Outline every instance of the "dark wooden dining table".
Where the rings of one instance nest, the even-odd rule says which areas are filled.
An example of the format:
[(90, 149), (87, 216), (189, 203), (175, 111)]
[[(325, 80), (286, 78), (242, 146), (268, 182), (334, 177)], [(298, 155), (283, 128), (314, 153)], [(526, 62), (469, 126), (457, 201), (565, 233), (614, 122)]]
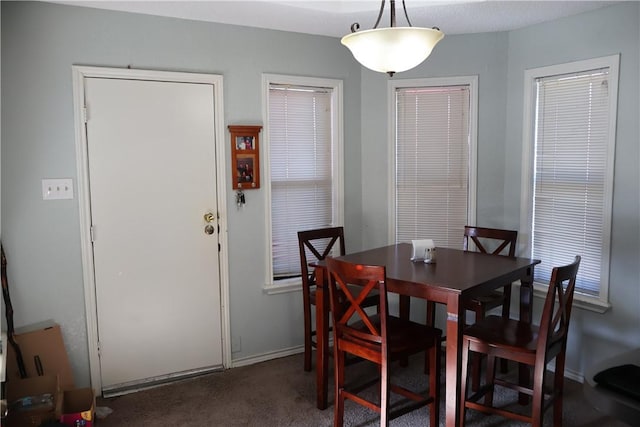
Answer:
[[(346, 255), (338, 258), (350, 262), (371, 265), (385, 265), (388, 291), (399, 295), (399, 315), (409, 317), (409, 297), (425, 299), (446, 305), (446, 400), (446, 427), (458, 426), (460, 421), (457, 406), (460, 390), (460, 377), (461, 355), (458, 350), (461, 346), (462, 332), (465, 320), (464, 300), (486, 293), (510, 283), (520, 281), (520, 319), (531, 323), (534, 266), (541, 261), (533, 259), (499, 256), (438, 247), (436, 251), (436, 263), (411, 262), (412, 244), (400, 243)], [(316, 321), (317, 351), (316, 355), (317, 391), (317, 408), (327, 409), (328, 386), (329, 332), (329, 303), (325, 280), (324, 262), (313, 264), (316, 268)], [(528, 375), (521, 370), (521, 375)]]

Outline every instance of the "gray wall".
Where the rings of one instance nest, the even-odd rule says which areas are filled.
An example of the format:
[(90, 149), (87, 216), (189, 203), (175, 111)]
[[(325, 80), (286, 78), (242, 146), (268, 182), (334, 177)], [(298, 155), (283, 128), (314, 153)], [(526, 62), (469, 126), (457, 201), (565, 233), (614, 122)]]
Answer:
[[(17, 327), (51, 319), (60, 322), (78, 385), (89, 384), (88, 352), (80, 251), (78, 200), (42, 201), (40, 179), (50, 177), (76, 177), (71, 68), (72, 64), (210, 73), (224, 75), (224, 124), (262, 124), (262, 101), (261, 76), (263, 72), (344, 79), (345, 162), (353, 166), (345, 170), (346, 198), (345, 219), (355, 224), (360, 216), (360, 68), (346, 49), (332, 38), (106, 11), (94, 9), (32, 2), (2, 2), (2, 215), (3, 243), (8, 256), (10, 283)], [(228, 165), (228, 182), (231, 336), (241, 338), (241, 351), (231, 355), (236, 359), (302, 345), (302, 305), (300, 292), (269, 296), (261, 291), (265, 281), (264, 190), (246, 191), (247, 205), (240, 211), (236, 210)], [(360, 231), (347, 228), (347, 241), (351, 250), (359, 249)]]
[[(345, 79), (345, 178), (347, 249), (351, 251), (387, 242), (387, 77), (361, 68), (337, 39), (40, 3), (2, 2), (2, 151), (1, 155), (2, 239), (9, 256), (9, 273), (17, 327), (52, 318), (61, 324), (78, 385), (88, 385), (89, 377), (77, 201), (44, 202), (41, 198), (40, 179), (48, 177), (76, 177), (71, 76), (71, 64), (215, 73), (224, 75), (225, 124), (258, 124), (262, 122), (260, 76), (262, 72), (313, 76)], [(508, 33), (447, 36), (424, 64), (393, 79), (470, 75), (479, 75), (478, 191), (477, 223), (518, 228), (523, 78), (525, 68), (622, 52), (611, 274), (611, 298), (614, 308), (603, 316), (577, 309), (573, 322), (572, 346), (589, 343), (591, 352), (572, 350), (567, 369), (582, 373), (584, 365), (610, 352), (639, 345), (637, 307), (640, 302), (640, 256), (638, 150), (639, 38), (640, 14), (638, 2), (629, 3)], [(242, 339), (242, 351), (233, 354), (234, 361), (302, 344), (300, 293), (267, 296), (262, 291), (265, 266), (264, 216), (265, 202), (262, 190), (247, 192), (247, 205), (240, 213), (234, 209), (232, 188), (228, 188), (231, 335)]]
[[(394, 76), (394, 80), (435, 77), (479, 75), (478, 99), (478, 218), (484, 220), (486, 226), (500, 226), (503, 222), (503, 185), (505, 124), (504, 107), (506, 100), (507, 56), (507, 33), (488, 33), (484, 34), (446, 36), (436, 47), (430, 57), (422, 64), (414, 69)], [(386, 193), (389, 170), (392, 160), (388, 158), (388, 125), (387, 79), (385, 75), (363, 69), (362, 84), (362, 117), (363, 151), (368, 152), (363, 158), (362, 190), (363, 194), (363, 246), (368, 248), (387, 244), (388, 210)]]
[[(603, 315), (578, 308), (573, 313), (567, 372), (580, 377), (585, 367), (611, 354), (640, 345), (640, 331), (637, 326), (640, 322), (640, 181), (638, 165), (640, 161), (639, 101), (640, 2), (627, 2), (595, 11), (511, 32), (475, 35), (448, 36), (436, 47), (432, 56), (419, 67), (393, 78), (435, 77), (478, 74), (479, 83), (477, 224), (518, 229), (520, 218), (520, 195), (524, 78), (524, 70), (531, 68), (621, 53), (613, 213), (612, 245), (610, 275), (610, 300), (613, 308)], [(362, 79), (362, 120), (363, 150), (379, 153), (363, 159), (363, 247), (373, 247), (386, 243), (387, 217), (386, 193), (386, 182), (389, 169), (386, 110), (387, 100), (385, 77), (365, 70)], [(422, 315), (423, 305), (412, 301), (412, 316), (419, 320)], [(536, 300), (536, 306), (540, 308), (541, 300)]]
[(610, 300), (613, 309), (604, 314), (578, 309), (573, 313), (567, 366), (577, 372), (611, 354), (629, 348), (640, 346), (640, 312), (638, 308), (640, 301), (640, 178), (638, 165), (640, 160), (639, 103), (639, 76), (640, 26), (638, 18), (639, 2), (628, 2), (621, 5), (608, 7), (601, 10), (509, 33), (508, 56), (508, 98), (506, 106), (506, 124), (505, 216), (510, 223), (518, 224), (520, 201), (520, 182), (524, 73), (526, 69), (620, 53), (620, 64), (611, 246), (610, 281)]

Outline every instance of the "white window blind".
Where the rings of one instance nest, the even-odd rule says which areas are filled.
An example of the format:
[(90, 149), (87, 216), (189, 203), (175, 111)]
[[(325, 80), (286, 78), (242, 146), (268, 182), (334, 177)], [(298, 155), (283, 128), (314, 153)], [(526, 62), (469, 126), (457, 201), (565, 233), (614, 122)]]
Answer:
[(331, 226), (334, 220), (334, 208), (332, 162), (332, 90), (327, 88), (298, 86), (284, 86), (271, 84), (269, 88), (269, 136), (271, 192), (272, 262), (274, 279), (300, 276), (300, 261), (297, 236), (297, 231)]
[(606, 198), (612, 196), (606, 194), (607, 170), (609, 147), (610, 107), (609, 68), (602, 68), (588, 71), (537, 78), (535, 82), (536, 99), (535, 120), (535, 162), (533, 183), (532, 257), (544, 260), (535, 270), (536, 281), (547, 283), (553, 266), (571, 262), (575, 255), (581, 255), (582, 259), (576, 285), (577, 292), (597, 296), (600, 290), (603, 254), (603, 248), (608, 247), (608, 232), (606, 228)]
[(462, 231), (467, 222), (469, 198), (470, 125), (470, 85), (403, 88), (396, 89), (396, 175), (395, 180), (396, 202), (395, 242), (403, 242), (418, 238), (432, 238), (438, 246), (460, 248)]

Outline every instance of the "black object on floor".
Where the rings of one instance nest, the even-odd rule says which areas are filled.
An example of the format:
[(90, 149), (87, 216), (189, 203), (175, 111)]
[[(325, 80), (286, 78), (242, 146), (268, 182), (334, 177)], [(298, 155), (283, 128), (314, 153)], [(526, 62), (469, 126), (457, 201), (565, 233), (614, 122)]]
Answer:
[(640, 401), (640, 366), (632, 364), (626, 364), (606, 369), (596, 374), (592, 379), (601, 386), (634, 399)]

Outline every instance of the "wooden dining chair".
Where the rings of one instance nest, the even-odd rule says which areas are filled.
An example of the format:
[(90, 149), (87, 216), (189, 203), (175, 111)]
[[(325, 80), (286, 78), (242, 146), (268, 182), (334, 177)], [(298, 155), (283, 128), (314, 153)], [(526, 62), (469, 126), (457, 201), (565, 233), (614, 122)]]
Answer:
[[(568, 265), (553, 268), (539, 326), (525, 322), (498, 316), (489, 316), (466, 329), (462, 341), (462, 357), (460, 410), (460, 418), (464, 426), (466, 408), (471, 408), (485, 413), (496, 414), (509, 418), (529, 423), (535, 427), (542, 426), (544, 411), (553, 405), (553, 426), (558, 427), (562, 425), (562, 404), (567, 337), (577, 274), (581, 257), (576, 255), (574, 262)], [(529, 415), (509, 411), (502, 404), (500, 408), (493, 406), (493, 394), (496, 386), (506, 387), (528, 395), (532, 397), (531, 411)], [(528, 365), (533, 369), (533, 386), (518, 384), (497, 378), (495, 374), (495, 363), (497, 357)], [(467, 376), (469, 355), (475, 353), (487, 355), (486, 383), (476, 392), (467, 397)], [(546, 390), (545, 373), (547, 364), (555, 358), (555, 369), (551, 390)], [(484, 404), (479, 402), (484, 396)]]
[(301, 269), (303, 304), (304, 336), (304, 371), (311, 371), (312, 349), (316, 347), (316, 342), (315, 338), (316, 332), (312, 324), (312, 308), (316, 303), (316, 291), (315, 268), (309, 268), (309, 262), (323, 260), (333, 251), (337, 249), (339, 255), (345, 255), (344, 229), (341, 227), (332, 227), (302, 231), (298, 231), (298, 238)]
[[(312, 324), (312, 308), (316, 303), (316, 279), (315, 268), (308, 266), (311, 263), (323, 260), (330, 255), (336, 256), (345, 254), (345, 245), (344, 230), (342, 226), (300, 231), (298, 233), (298, 239), (300, 255), (303, 301), (304, 335), (304, 371), (311, 371), (312, 349), (317, 346), (316, 331)], [(368, 306), (374, 306), (378, 304), (377, 297), (371, 297), (364, 302)]]
[[(389, 315), (386, 285), (386, 271), (384, 266), (370, 266), (346, 262), (328, 257), (327, 261), (330, 301), (334, 330), (334, 361), (335, 383), (334, 427), (343, 426), (345, 403), (345, 399), (349, 399), (380, 414), (380, 426), (388, 426), (389, 420), (423, 406), (428, 406), (430, 413), (430, 426), (437, 426), (439, 417), (440, 359), (438, 355), (443, 331), (432, 327)], [(390, 373), (390, 362), (422, 351), (429, 352), (431, 361), (428, 394), (424, 395), (391, 382)], [(346, 366), (345, 361), (348, 354), (372, 362), (378, 366), (379, 378), (375, 378), (373, 383), (379, 382), (379, 401), (375, 402), (361, 393), (371, 382), (354, 386), (345, 387)], [(390, 392), (396, 393), (412, 401), (390, 414)], [(368, 313), (362, 303), (370, 295), (375, 295), (380, 300), (378, 313)]]
[[(474, 245), (478, 252), (495, 255), (514, 257), (518, 232), (514, 230), (510, 230), (470, 226), (466, 225), (464, 229), (463, 244), (463, 251), (472, 250)], [(476, 321), (484, 319), (489, 310), (502, 306), (502, 316), (509, 319), (512, 284), (508, 283), (500, 290), (476, 297), (465, 302), (465, 309), (474, 312)], [(472, 362), (472, 390), (477, 390), (480, 383), (480, 370), (481, 362), (479, 358), (474, 358)], [(427, 324), (434, 325), (435, 319), (435, 303), (430, 300), (427, 304)], [(507, 372), (507, 361), (501, 361), (501, 372)]]

